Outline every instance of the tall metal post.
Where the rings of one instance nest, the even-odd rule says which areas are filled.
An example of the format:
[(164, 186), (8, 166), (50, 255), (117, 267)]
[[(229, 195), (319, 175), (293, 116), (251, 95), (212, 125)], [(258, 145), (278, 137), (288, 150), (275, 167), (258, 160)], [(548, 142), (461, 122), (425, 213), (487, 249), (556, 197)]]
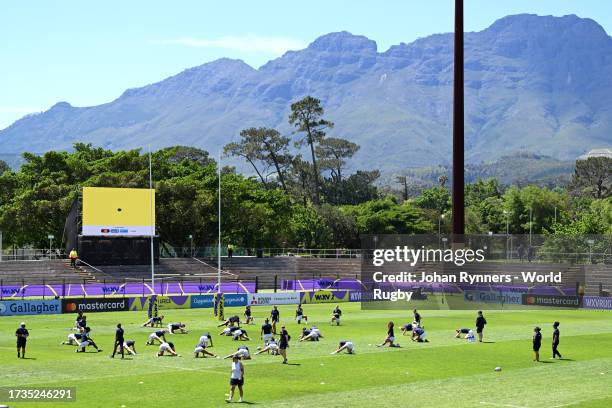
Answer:
[(218, 161), (218, 252), (217, 259), (218, 257), (217, 284), (218, 289), (217, 292), (221, 292), (221, 153), (219, 150)]
[(454, 92), (453, 111), (453, 166), (452, 197), (452, 221), (453, 242), (462, 242), (462, 236), (465, 231), (464, 196), (464, 41), (463, 37), (464, 33), (464, 23), (463, 18), (464, 4), (463, 0), (455, 0), (455, 18), (454, 47), (454, 84), (453, 88)]
[(154, 204), (153, 202), (154, 198), (152, 178), (152, 157), (151, 150), (149, 147), (149, 177), (150, 199), (150, 244), (151, 278), (151, 286), (154, 295), (155, 293), (155, 278), (154, 255), (154, 236), (155, 232), (154, 217)]

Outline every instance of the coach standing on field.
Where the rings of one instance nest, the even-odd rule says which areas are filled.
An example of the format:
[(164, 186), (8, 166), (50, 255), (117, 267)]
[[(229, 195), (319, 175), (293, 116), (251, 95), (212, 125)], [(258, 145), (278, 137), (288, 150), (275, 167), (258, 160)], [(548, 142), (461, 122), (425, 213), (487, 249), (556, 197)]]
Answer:
[(115, 337), (115, 341), (113, 351), (113, 355), (112, 353), (111, 358), (114, 358), (115, 355), (118, 347), (120, 348), (121, 358), (124, 359), (124, 331), (122, 328), (120, 322), (117, 326)]
[[(17, 338), (17, 357), (24, 359), (25, 357), (26, 344), (29, 333), (24, 322), (22, 322), (17, 330), (15, 334)], [(20, 353), (21, 350), (21, 355)]]
[(479, 342), (483, 342), (483, 332), (484, 328), (487, 323), (486, 319), (484, 318), (483, 313), (482, 311), (478, 311), (478, 315), (475, 324), (477, 331)]

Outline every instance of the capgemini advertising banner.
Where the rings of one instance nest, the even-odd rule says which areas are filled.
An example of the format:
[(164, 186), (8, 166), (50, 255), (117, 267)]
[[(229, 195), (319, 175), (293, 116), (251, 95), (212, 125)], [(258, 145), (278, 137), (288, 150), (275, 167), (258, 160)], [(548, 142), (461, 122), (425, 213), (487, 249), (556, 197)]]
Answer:
[(351, 291), (341, 291), (319, 290), (320, 291), (308, 292), (301, 292), (301, 303), (307, 304), (310, 303), (327, 303), (346, 302), (350, 301), (349, 295)]
[(212, 308), (214, 303), (213, 295), (191, 295), (191, 308)]
[(224, 306), (227, 307), (246, 306), (248, 303), (248, 294), (225, 294), (224, 297)]
[(0, 301), (0, 316), (27, 315), (53, 314), (57, 314), (61, 313), (61, 300), (15, 300), (13, 301)]

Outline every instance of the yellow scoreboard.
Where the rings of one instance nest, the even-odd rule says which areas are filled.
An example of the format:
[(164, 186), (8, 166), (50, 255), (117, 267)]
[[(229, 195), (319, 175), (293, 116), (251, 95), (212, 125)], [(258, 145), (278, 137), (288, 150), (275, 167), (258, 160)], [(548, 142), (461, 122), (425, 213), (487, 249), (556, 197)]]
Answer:
[(115, 188), (83, 187), (83, 196), (82, 235), (87, 236), (149, 236), (155, 234), (155, 190), (147, 189)]

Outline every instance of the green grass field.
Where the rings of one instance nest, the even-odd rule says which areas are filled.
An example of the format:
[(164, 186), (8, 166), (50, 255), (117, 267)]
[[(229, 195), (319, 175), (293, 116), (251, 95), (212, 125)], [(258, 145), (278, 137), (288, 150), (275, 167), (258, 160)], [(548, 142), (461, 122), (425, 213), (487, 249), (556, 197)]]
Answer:
[[(281, 321), (287, 325), (292, 338), (288, 365), (281, 364), (282, 358), (263, 354), (245, 362), (245, 400), (262, 407), (383, 407), (412, 405), (420, 407), (612, 407), (612, 313), (606, 312), (577, 310), (484, 311), (489, 323), (485, 332), (487, 343), (470, 343), (454, 338), (454, 328), (474, 326), (475, 311), (421, 311), (430, 343), (415, 343), (400, 334), (399, 327), (412, 319), (409, 311), (362, 311), (358, 303), (344, 303), (343, 326), (330, 326), (327, 320), (333, 305), (304, 305), (310, 324), (318, 324), (325, 338), (318, 342), (297, 343), (299, 328), (292, 319), (296, 306), (281, 306)], [(189, 334), (169, 336), (182, 357), (156, 357), (157, 346), (144, 346), (151, 329), (139, 326), (146, 319), (143, 313), (127, 312), (88, 314), (88, 321), (94, 339), (105, 352), (74, 353), (75, 347), (60, 345), (74, 324), (74, 315), (0, 317), (0, 387), (76, 387), (77, 403), (10, 403), (11, 407), (75, 406), (100, 407), (213, 407), (226, 405), (224, 399), (228, 389), (230, 360), (193, 358), (193, 349), (202, 332), (219, 333), (208, 309), (166, 310), (166, 322), (181, 321), (188, 324)], [(135, 339), (139, 355), (125, 360), (109, 358), (116, 322), (123, 323), (127, 339)], [(29, 327), (28, 360), (16, 359), (14, 331), (23, 319)], [(246, 342), (253, 353), (261, 343), (258, 332), (269, 307), (253, 307), (257, 325), (249, 326), (250, 342)], [(561, 321), (561, 352), (566, 360), (550, 360), (551, 323), (555, 320)], [(401, 349), (375, 348), (384, 339), (388, 320), (395, 321)], [(534, 325), (543, 327), (542, 363), (532, 362), (531, 337)], [(230, 338), (214, 335), (213, 353), (227, 355), (239, 345)], [(330, 355), (341, 339), (350, 339), (356, 345), (356, 355)], [(226, 309), (226, 316), (234, 312), (242, 316), (242, 308)], [(493, 371), (496, 366), (502, 366), (502, 372)]]

